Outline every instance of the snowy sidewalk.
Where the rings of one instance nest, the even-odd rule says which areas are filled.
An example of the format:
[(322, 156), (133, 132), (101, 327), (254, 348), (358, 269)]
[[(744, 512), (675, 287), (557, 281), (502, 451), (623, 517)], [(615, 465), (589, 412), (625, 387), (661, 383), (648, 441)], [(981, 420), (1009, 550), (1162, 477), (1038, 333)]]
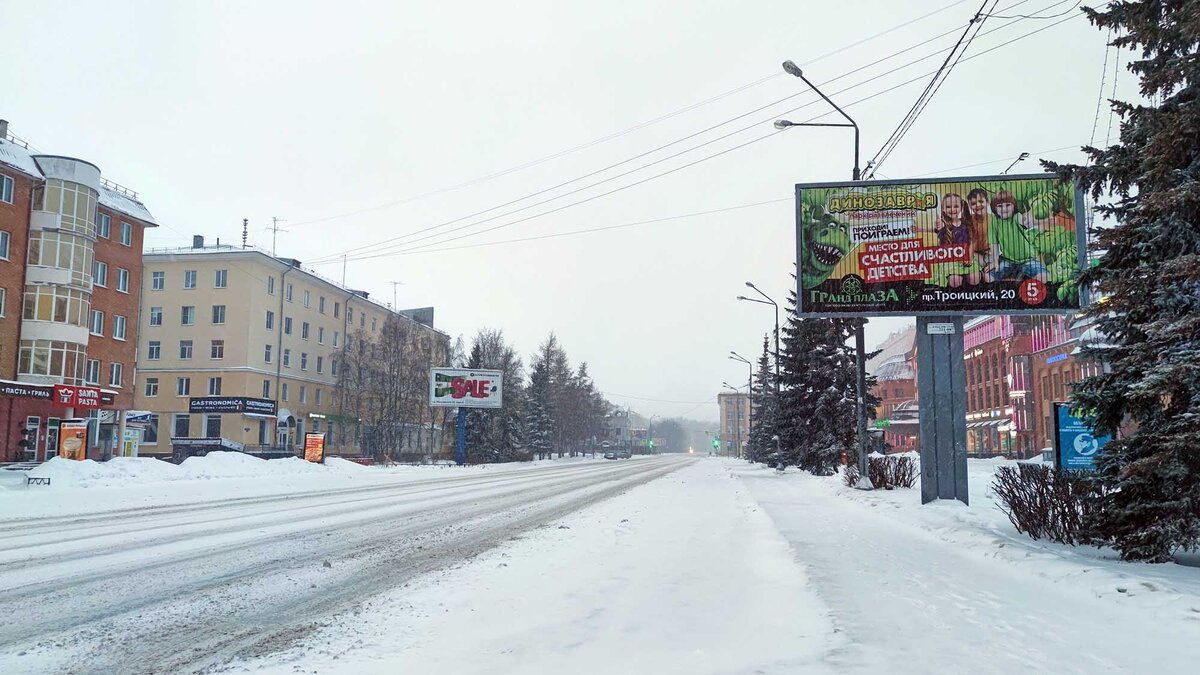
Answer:
[(790, 550), (764, 512), (740, 494), (723, 460), (701, 460), (656, 481), (519, 538), (460, 567), (435, 574), (379, 598), (357, 612), (337, 618), (293, 650), (229, 668), (233, 672), (401, 673), (790, 673), (829, 672), (822, 660), (841, 639), (832, 633), (828, 614)]
[(819, 479), (796, 471), (780, 476), (775, 471), (731, 462), (726, 467), (771, 517), (810, 571), (819, 595), (833, 611), (835, 627), (851, 644), (831, 655), (830, 662), (844, 672), (899, 673), (961, 672), (978, 673), (1195, 673), (1200, 655), (1200, 569), (1169, 565), (1150, 566), (1112, 561), (1111, 553), (1034, 542), (1016, 533), (986, 493), (992, 464), (972, 461), (971, 508), (952, 501), (919, 506), (919, 489), (866, 493), (845, 489), (837, 478)]

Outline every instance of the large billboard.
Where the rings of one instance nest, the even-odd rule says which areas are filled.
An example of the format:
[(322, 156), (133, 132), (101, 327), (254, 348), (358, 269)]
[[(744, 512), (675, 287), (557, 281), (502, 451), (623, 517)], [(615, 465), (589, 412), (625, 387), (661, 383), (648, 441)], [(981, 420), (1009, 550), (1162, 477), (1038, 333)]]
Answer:
[(498, 408), (502, 407), (503, 371), (445, 368), (432, 368), (430, 378), (430, 405), (436, 407), (469, 407)]
[(798, 296), (800, 314), (820, 316), (918, 315), (1073, 312), (1080, 307), (1079, 288), (1075, 280), (1085, 261), (1085, 233), (1076, 218), (1083, 215), (1083, 196), (1072, 183), (1061, 181), (1051, 173), (1034, 175), (804, 184), (796, 185)]

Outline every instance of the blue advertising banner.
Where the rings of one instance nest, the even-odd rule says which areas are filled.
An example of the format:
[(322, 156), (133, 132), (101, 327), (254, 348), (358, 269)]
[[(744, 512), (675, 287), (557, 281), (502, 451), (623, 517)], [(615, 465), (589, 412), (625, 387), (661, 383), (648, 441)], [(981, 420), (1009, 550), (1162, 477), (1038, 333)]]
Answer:
[(1061, 469), (1090, 471), (1095, 469), (1095, 459), (1100, 448), (1111, 440), (1111, 436), (1095, 436), (1091, 427), (1079, 418), (1071, 414), (1068, 403), (1055, 403), (1055, 428), (1056, 466)]

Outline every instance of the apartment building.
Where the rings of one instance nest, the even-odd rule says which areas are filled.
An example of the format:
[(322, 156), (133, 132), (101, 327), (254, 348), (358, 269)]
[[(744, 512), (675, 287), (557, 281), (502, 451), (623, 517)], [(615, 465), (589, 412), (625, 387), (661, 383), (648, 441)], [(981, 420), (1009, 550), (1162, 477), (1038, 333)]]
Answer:
[(126, 412), (132, 408), (144, 228), (158, 226), (136, 193), (102, 177), (99, 167), (78, 158), (32, 153), (27, 144), (9, 133), (7, 123), (0, 119), (0, 431), (0, 461), (42, 461), (58, 454), (60, 423), (66, 419), (87, 419), (86, 456), (98, 459), (123, 452), (126, 435)]
[(718, 401), (720, 412), (720, 434), (721, 454), (737, 457), (743, 456), (744, 447), (749, 439), (750, 425), (750, 403), (748, 394), (728, 392), (723, 392), (718, 395)]
[(916, 381), (916, 350), (915, 345), (916, 327), (912, 326), (890, 335), (878, 349), (879, 353), (867, 361), (867, 372), (876, 378), (871, 392), (881, 401), (875, 412), (875, 427), (895, 452), (919, 450), (919, 432)]
[[(407, 323), (432, 346), (423, 369), (445, 362), (449, 337), (432, 327), (432, 310), (398, 312), (369, 298), (367, 293), (345, 287), (302, 267), (300, 262), (255, 249), (218, 244), (208, 247), (198, 235), (190, 248), (148, 251), (144, 258), (143, 297), (136, 405), (151, 416), (139, 453), (160, 456), (172, 454), (172, 439), (220, 439), (236, 448), (287, 453), (301, 450), (307, 432), (325, 433), (328, 453), (351, 454), (359, 453), (359, 417), (347, 413), (342, 366), (379, 337), (388, 319)], [(434, 426), (433, 415), (425, 404), (394, 424), (420, 429)]]

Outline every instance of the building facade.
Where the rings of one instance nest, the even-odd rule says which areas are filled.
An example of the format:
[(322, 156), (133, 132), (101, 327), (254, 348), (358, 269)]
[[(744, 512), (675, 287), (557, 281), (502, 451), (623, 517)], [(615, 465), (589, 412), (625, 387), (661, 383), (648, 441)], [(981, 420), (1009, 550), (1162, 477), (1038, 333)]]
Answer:
[(1054, 402), (1067, 402), (1071, 394), (1071, 386), (1084, 378), (1104, 373), (1103, 363), (1083, 358), (1080, 353), (1081, 344), (1100, 342), (1101, 337), (1090, 318), (1055, 315), (1033, 317), (1031, 346), (1031, 382), (1035, 404), (1033, 410), (1034, 435), (1040, 450), (1052, 449), (1054, 445)]
[(143, 230), (158, 226), (134, 192), (102, 178), (100, 169), (89, 162), (69, 157), (31, 153), (26, 145), (8, 133), (6, 122), (0, 121), (0, 429), (0, 461), (41, 461), (57, 455), (59, 423), (67, 419), (87, 420), (86, 456), (99, 459), (125, 451), (126, 414), (134, 404), (131, 387), (135, 371)]
[(737, 457), (743, 456), (745, 445), (749, 439), (750, 427), (750, 403), (748, 394), (729, 392), (723, 392), (718, 395), (718, 401), (720, 413), (720, 454)]
[(867, 362), (867, 371), (877, 379), (871, 391), (881, 402), (876, 409), (875, 426), (893, 453), (919, 450), (919, 427), (915, 423), (917, 401), (916, 374), (915, 325), (892, 334), (878, 349), (878, 354)]
[[(446, 363), (449, 337), (428, 325), (370, 299), (365, 292), (349, 289), (303, 268), (300, 262), (251, 248), (204, 245), (203, 237), (195, 237), (192, 248), (147, 251), (143, 281), (144, 296), (137, 392), (138, 407), (151, 413), (140, 454), (171, 455), (173, 439), (222, 439), (235, 448), (291, 453), (302, 450), (306, 432), (324, 433), (327, 453), (360, 454), (369, 446), (387, 445), (389, 450), (441, 446), (441, 416), (428, 408), (428, 367)], [(404, 381), (403, 414), (395, 413), (400, 403), (382, 404), (372, 392), (388, 372), (390, 382)], [(257, 399), (274, 405), (229, 411), (210, 411), (192, 401), (204, 399)], [(390, 321), (409, 337), (396, 348), (411, 352), (376, 352)], [(409, 372), (388, 371), (402, 360)], [(378, 419), (385, 406), (387, 419)]]

